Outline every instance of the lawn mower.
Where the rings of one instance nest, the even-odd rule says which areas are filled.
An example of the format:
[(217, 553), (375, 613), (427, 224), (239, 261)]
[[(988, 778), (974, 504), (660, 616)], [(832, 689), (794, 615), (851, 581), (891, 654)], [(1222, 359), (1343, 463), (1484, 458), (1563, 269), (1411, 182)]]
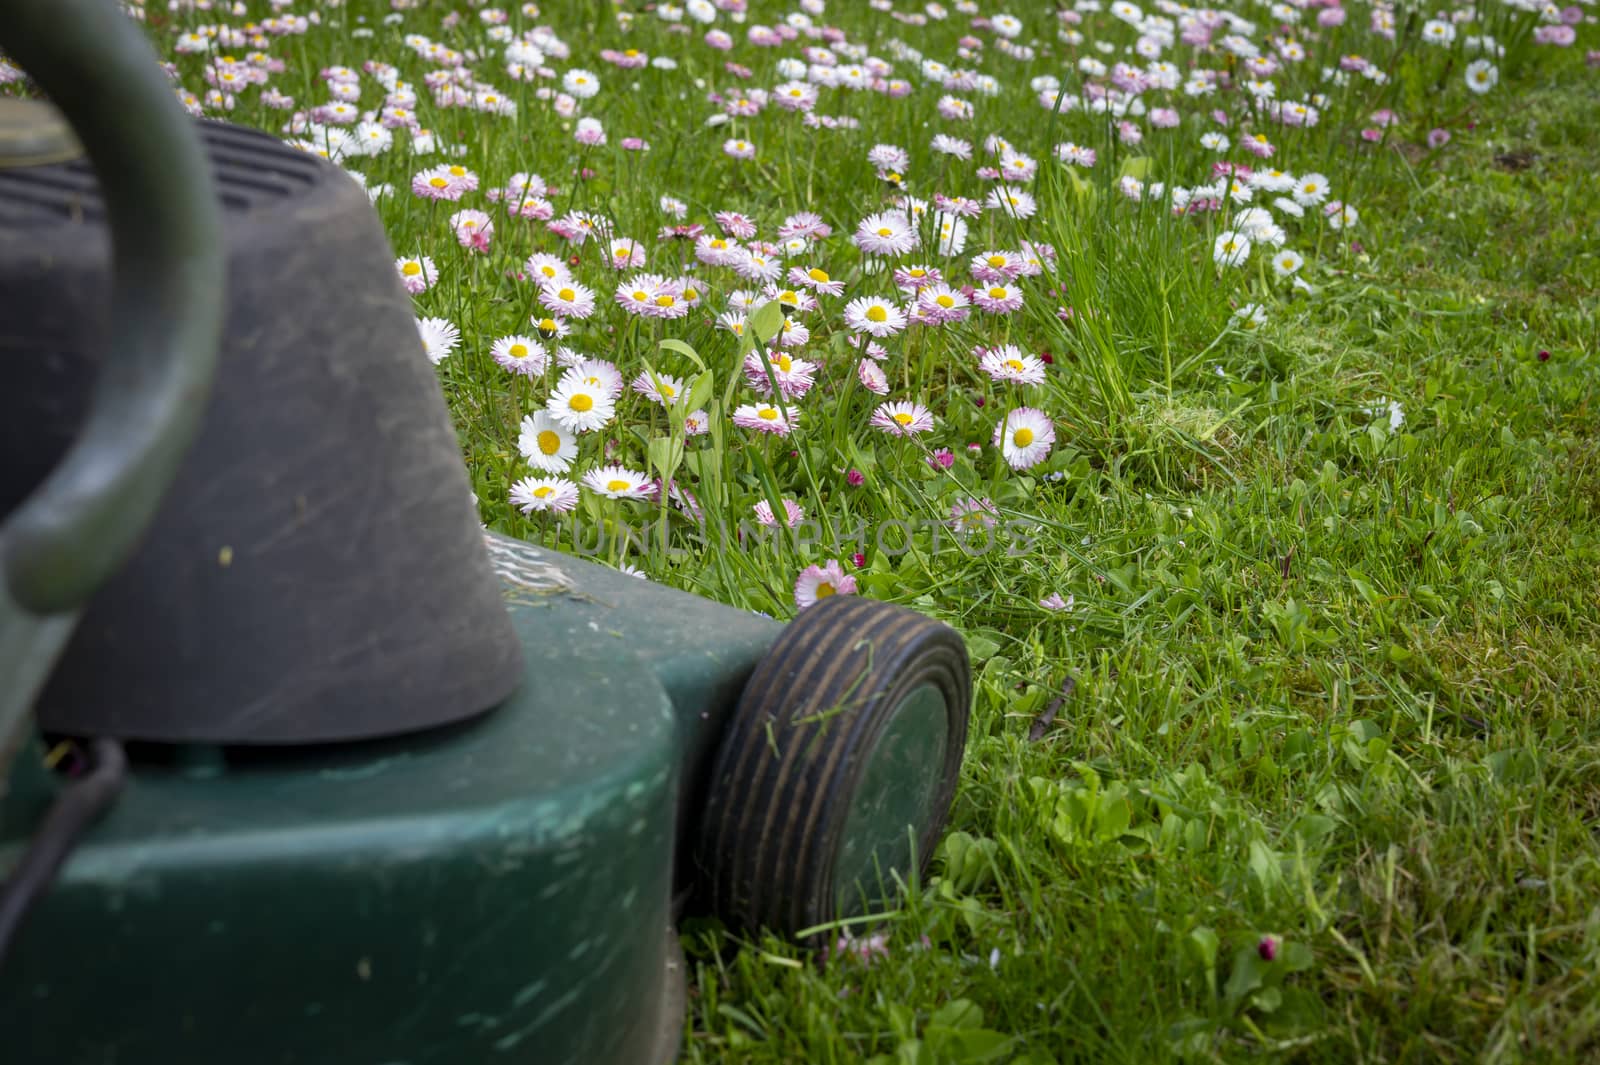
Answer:
[(487, 1062), (593, 1065), (670, 1062), (682, 1046), (686, 985), (677, 921), (702, 912), (742, 937), (767, 931), (804, 940), (889, 905), (936, 846), (959, 773), (970, 702), (969, 660), (956, 632), (908, 609), (857, 597), (826, 598), (787, 625), (488, 531), (480, 524), (454, 429), (378, 217), (363, 190), (337, 167), (260, 132), (185, 115), (149, 46), (110, 0), (9, 0), (0, 7), (0, 46), (47, 99), (0, 99), (0, 827), (0, 1024), (6, 1061), (24, 1065), (450, 1065)]

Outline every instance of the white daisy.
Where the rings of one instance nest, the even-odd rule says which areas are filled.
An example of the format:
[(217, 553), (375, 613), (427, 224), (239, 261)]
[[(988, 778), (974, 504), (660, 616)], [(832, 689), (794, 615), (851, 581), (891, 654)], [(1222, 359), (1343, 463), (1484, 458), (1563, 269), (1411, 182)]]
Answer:
[(577, 455), (577, 443), (575, 435), (546, 411), (541, 410), (523, 418), (518, 443), (519, 451), (533, 467), (541, 471), (555, 473), (567, 471)]
[(561, 378), (552, 392), (546, 408), (557, 421), (573, 432), (585, 432), (601, 428), (610, 422), (615, 412), (615, 403), (611, 392), (603, 386), (591, 385), (581, 373), (569, 372)]

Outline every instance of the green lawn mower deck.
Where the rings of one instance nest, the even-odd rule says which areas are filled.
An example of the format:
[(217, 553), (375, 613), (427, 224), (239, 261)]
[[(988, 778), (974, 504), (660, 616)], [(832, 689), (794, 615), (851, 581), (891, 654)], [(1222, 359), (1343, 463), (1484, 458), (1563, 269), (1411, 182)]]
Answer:
[[(867, 600), (827, 599), (788, 626), (495, 535), (487, 540), (526, 659), (526, 681), (506, 703), (479, 719), (408, 738), (290, 748), (136, 747), (129, 786), (37, 905), (0, 974), (0, 1028), (25, 1063), (258, 1063), (661, 1062), (674, 1057), (685, 1010), (673, 899), (688, 898), (740, 928), (790, 932), (873, 908), (934, 844), (959, 763), (966, 717), (965, 655), (953, 632), (914, 613)], [(0, 867), (26, 841), (57, 785), (27, 758), (0, 813)]]

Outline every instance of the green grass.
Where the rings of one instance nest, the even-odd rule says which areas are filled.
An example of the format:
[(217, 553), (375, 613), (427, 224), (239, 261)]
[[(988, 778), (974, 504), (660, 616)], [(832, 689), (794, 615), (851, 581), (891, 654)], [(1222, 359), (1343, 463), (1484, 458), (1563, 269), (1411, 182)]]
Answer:
[[(1200, 183), (1212, 158), (1195, 144), (1203, 123), (1119, 149), (1102, 120), (1038, 108), (1026, 79), (1064, 69), (1060, 52), (1010, 66), (975, 60), (1007, 81), (963, 137), (1003, 131), (1041, 162), (1039, 220), (975, 219), (966, 255), (1029, 238), (1053, 242), (1061, 258), (1018, 316), (975, 328), (905, 334), (892, 345), (893, 398), (921, 398), (941, 419), (935, 444), (987, 443), (1007, 394), (975, 373), (970, 345), (1006, 339), (1055, 357), (1048, 382), (1025, 397), (1055, 415), (1059, 443), (1043, 467), (1011, 473), (989, 448), (936, 474), (915, 447), (868, 430), (862, 389), (844, 389), (852, 359), (830, 304), (801, 353), (835, 375), (809, 399), (807, 431), (777, 447), (724, 425), (741, 349), (702, 315), (664, 326), (607, 313), (585, 324), (571, 341), (624, 367), (695, 376), (698, 367), (657, 340), (684, 340), (707, 368), (716, 435), (689, 441), (677, 475), (730, 524), (758, 500), (786, 494), (829, 527), (947, 514), (951, 501), (978, 493), (1029, 526), (1025, 550), (967, 555), (920, 532), (905, 555), (866, 546), (860, 592), (923, 609), (961, 629), (974, 653), (976, 698), (962, 784), (940, 854), (885, 924), (886, 957), (822, 961), (776, 939), (740, 944), (709, 923), (684, 928), (694, 978), (683, 1061), (742, 1063), (1163, 1061), (1570, 1061), (1600, 1058), (1600, 413), (1594, 408), (1600, 300), (1600, 83), (1575, 52), (1533, 48), (1510, 8), (1487, 11), (1508, 50), (1494, 94), (1466, 96), (1457, 53), (1366, 37), (1364, 5), (1318, 56), (1368, 49), (1393, 80), (1334, 93), (1321, 128), (1286, 133), (1282, 166), (1326, 173), (1363, 222), (1345, 234), (1308, 221), (1293, 233), (1314, 293), (1296, 292), (1259, 265), (1219, 273), (1210, 256), (1218, 223), (1124, 202), (1112, 184), (1130, 155), (1153, 181)], [(927, 151), (931, 97), (825, 96), (821, 112), (859, 117), (862, 130), (809, 132), (771, 112), (708, 131), (703, 88), (728, 88), (727, 57), (774, 85), (776, 50), (694, 48), (643, 13), (626, 33), (605, 4), (550, 3), (544, 17), (610, 89), (591, 103), (613, 143), (586, 151), (524, 85), (515, 119), (417, 108), (490, 186), (532, 169), (560, 187), (554, 207), (604, 211), (659, 258), (657, 196), (673, 192), (701, 222), (723, 207), (750, 211), (768, 232), (791, 210), (816, 208), (840, 231), (819, 257), (856, 292), (882, 292), (846, 239), (858, 218), (887, 201), (864, 153), (880, 140), (911, 148), (913, 189), (981, 195), (987, 186)], [(516, 513), (507, 486), (528, 472), (517, 452), (517, 422), (542, 403), (546, 381), (509, 379), (486, 356), (492, 338), (525, 329), (535, 295), (507, 272), (554, 238), (505, 220), (487, 257), (456, 248), (440, 209), (406, 196), (410, 174), (431, 163), (400, 151), (347, 165), (398, 190), (379, 204), (397, 250), (435, 255), (443, 278), (416, 306), (459, 324), (467, 340), (440, 368), (487, 523), (571, 550), (573, 526)], [(311, 101), (318, 67), (378, 56), (423, 76), (399, 35), (424, 31), (460, 49), (482, 45), (481, 26), (439, 30), (442, 7), (379, 25), (385, 6), (355, 2), (311, 34), (273, 41), (282, 90)], [(670, 552), (653, 542), (627, 558), (655, 579), (786, 617), (799, 568), (849, 553), (777, 541), (745, 552)], [(615, 427), (584, 444), (591, 465), (603, 434), (635, 469), (672, 463), (682, 423), (632, 397)], [(835, 0), (837, 21), (883, 55), (895, 35), (948, 59), (962, 19), (916, 32)], [(1048, 153), (1065, 138), (1096, 146), (1103, 156), (1081, 192)], [(600, 66), (598, 48), (632, 46), (678, 58), (676, 71)], [(1402, 117), (1375, 146), (1355, 132), (1379, 105)], [(579, 270), (606, 303), (613, 282), (587, 245)], [(1236, 306), (1265, 303), (1270, 320), (1254, 333), (1228, 325)], [(763, 149), (751, 166), (720, 156), (721, 139), (739, 135)], [(286, 117), (246, 99), (233, 117), (277, 129)], [(1286, 76), (1285, 99), (1316, 91), (1312, 72)], [(624, 505), (586, 499), (586, 520), (613, 520)], [(173, 16), (150, 10), (154, 39), (170, 42)], [(185, 86), (200, 89), (200, 57), (180, 57)], [(1455, 135), (1439, 152), (1420, 145), (1436, 124)], [(652, 140), (645, 156), (616, 148), (629, 133)], [(1101, 17), (1096, 32), (1124, 44), (1133, 34)], [(1050, 592), (1073, 598), (1071, 611), (1038, 607)], [(1064, 689), (1052, 722), (1029, 732)], [(709, 270), (719, 296), (738, 283)], [(359, 13), (376, 35), (351, 37)]]

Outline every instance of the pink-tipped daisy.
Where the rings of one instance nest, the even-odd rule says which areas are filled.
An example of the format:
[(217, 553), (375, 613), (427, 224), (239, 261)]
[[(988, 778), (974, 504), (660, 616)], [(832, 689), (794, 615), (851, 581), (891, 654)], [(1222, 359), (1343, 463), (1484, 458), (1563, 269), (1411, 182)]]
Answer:
[(604, 497), (615, 499), (648, 499), (655, 494), (655, 483), (645, 474), (631, 470), (618, 463), (590, 469), (582, 478), (583, 486)]
[(529, 477), (516, 482), (509, 492), (509, 503), (524, 514), (539, 512), (567, 513), (574, 509), (579, 499), (579, 490), (576, 484), (563, 478), (551, 477)]
[(930, 431), (933, 427), (933, 418), (931, 412), (921, 404), (903, 401), (895, 401), (880, 405), (868, 421), (870, 425), (896, 436), (911, 436)]
[(810, 607), (820, 600), (837, 595), (850, 595), (856, 592), (856, 579), (845, 573), (840, 562), (830, 559), (824, 566), (812, 565), (807, 567), (798, 575), (794, 590), (796, 606), (802, 610)]
[[(784, 497), (781, 501), (785, 511), (784, 525), (792, 529), (804, 519), (804, 510), (797, 503)], [(754, 505), (753, 509), (759, 524), (765, 527), (771, 527), (777, 524), (771, 504), (766, 500), (761, 500)]]
[(733, 412), (732, 419), (736, 426), (785, 437), (792, 429), (798, 412), (794, 407), (789, 407), (789, 417), (785, 417), (784, 412), (774, 404), (761, 403), (742, 405)]
[(497, 339), (491, 347), (491, 355), (496, 364), (510, 372), (531, 377), (543, 374), (548, 365), (548, 354), (541, 344), (527, 336), (513, 335)]
[(434, 261), (429, 257), (422, 254), (407, 258), (400, 258), (395, 261), (395, 267), (404, 288), (410, 294), (415, 295), (425, 291), (437, 281), (438, 276)]
[(1026, 386), (1041, 384), (1045, 381), (1044, 363), (1036, 356), (1024, 353), (1016, 345), (1004, 344), (992, 349), (979, 350), (981, 370), (995, 381)]

